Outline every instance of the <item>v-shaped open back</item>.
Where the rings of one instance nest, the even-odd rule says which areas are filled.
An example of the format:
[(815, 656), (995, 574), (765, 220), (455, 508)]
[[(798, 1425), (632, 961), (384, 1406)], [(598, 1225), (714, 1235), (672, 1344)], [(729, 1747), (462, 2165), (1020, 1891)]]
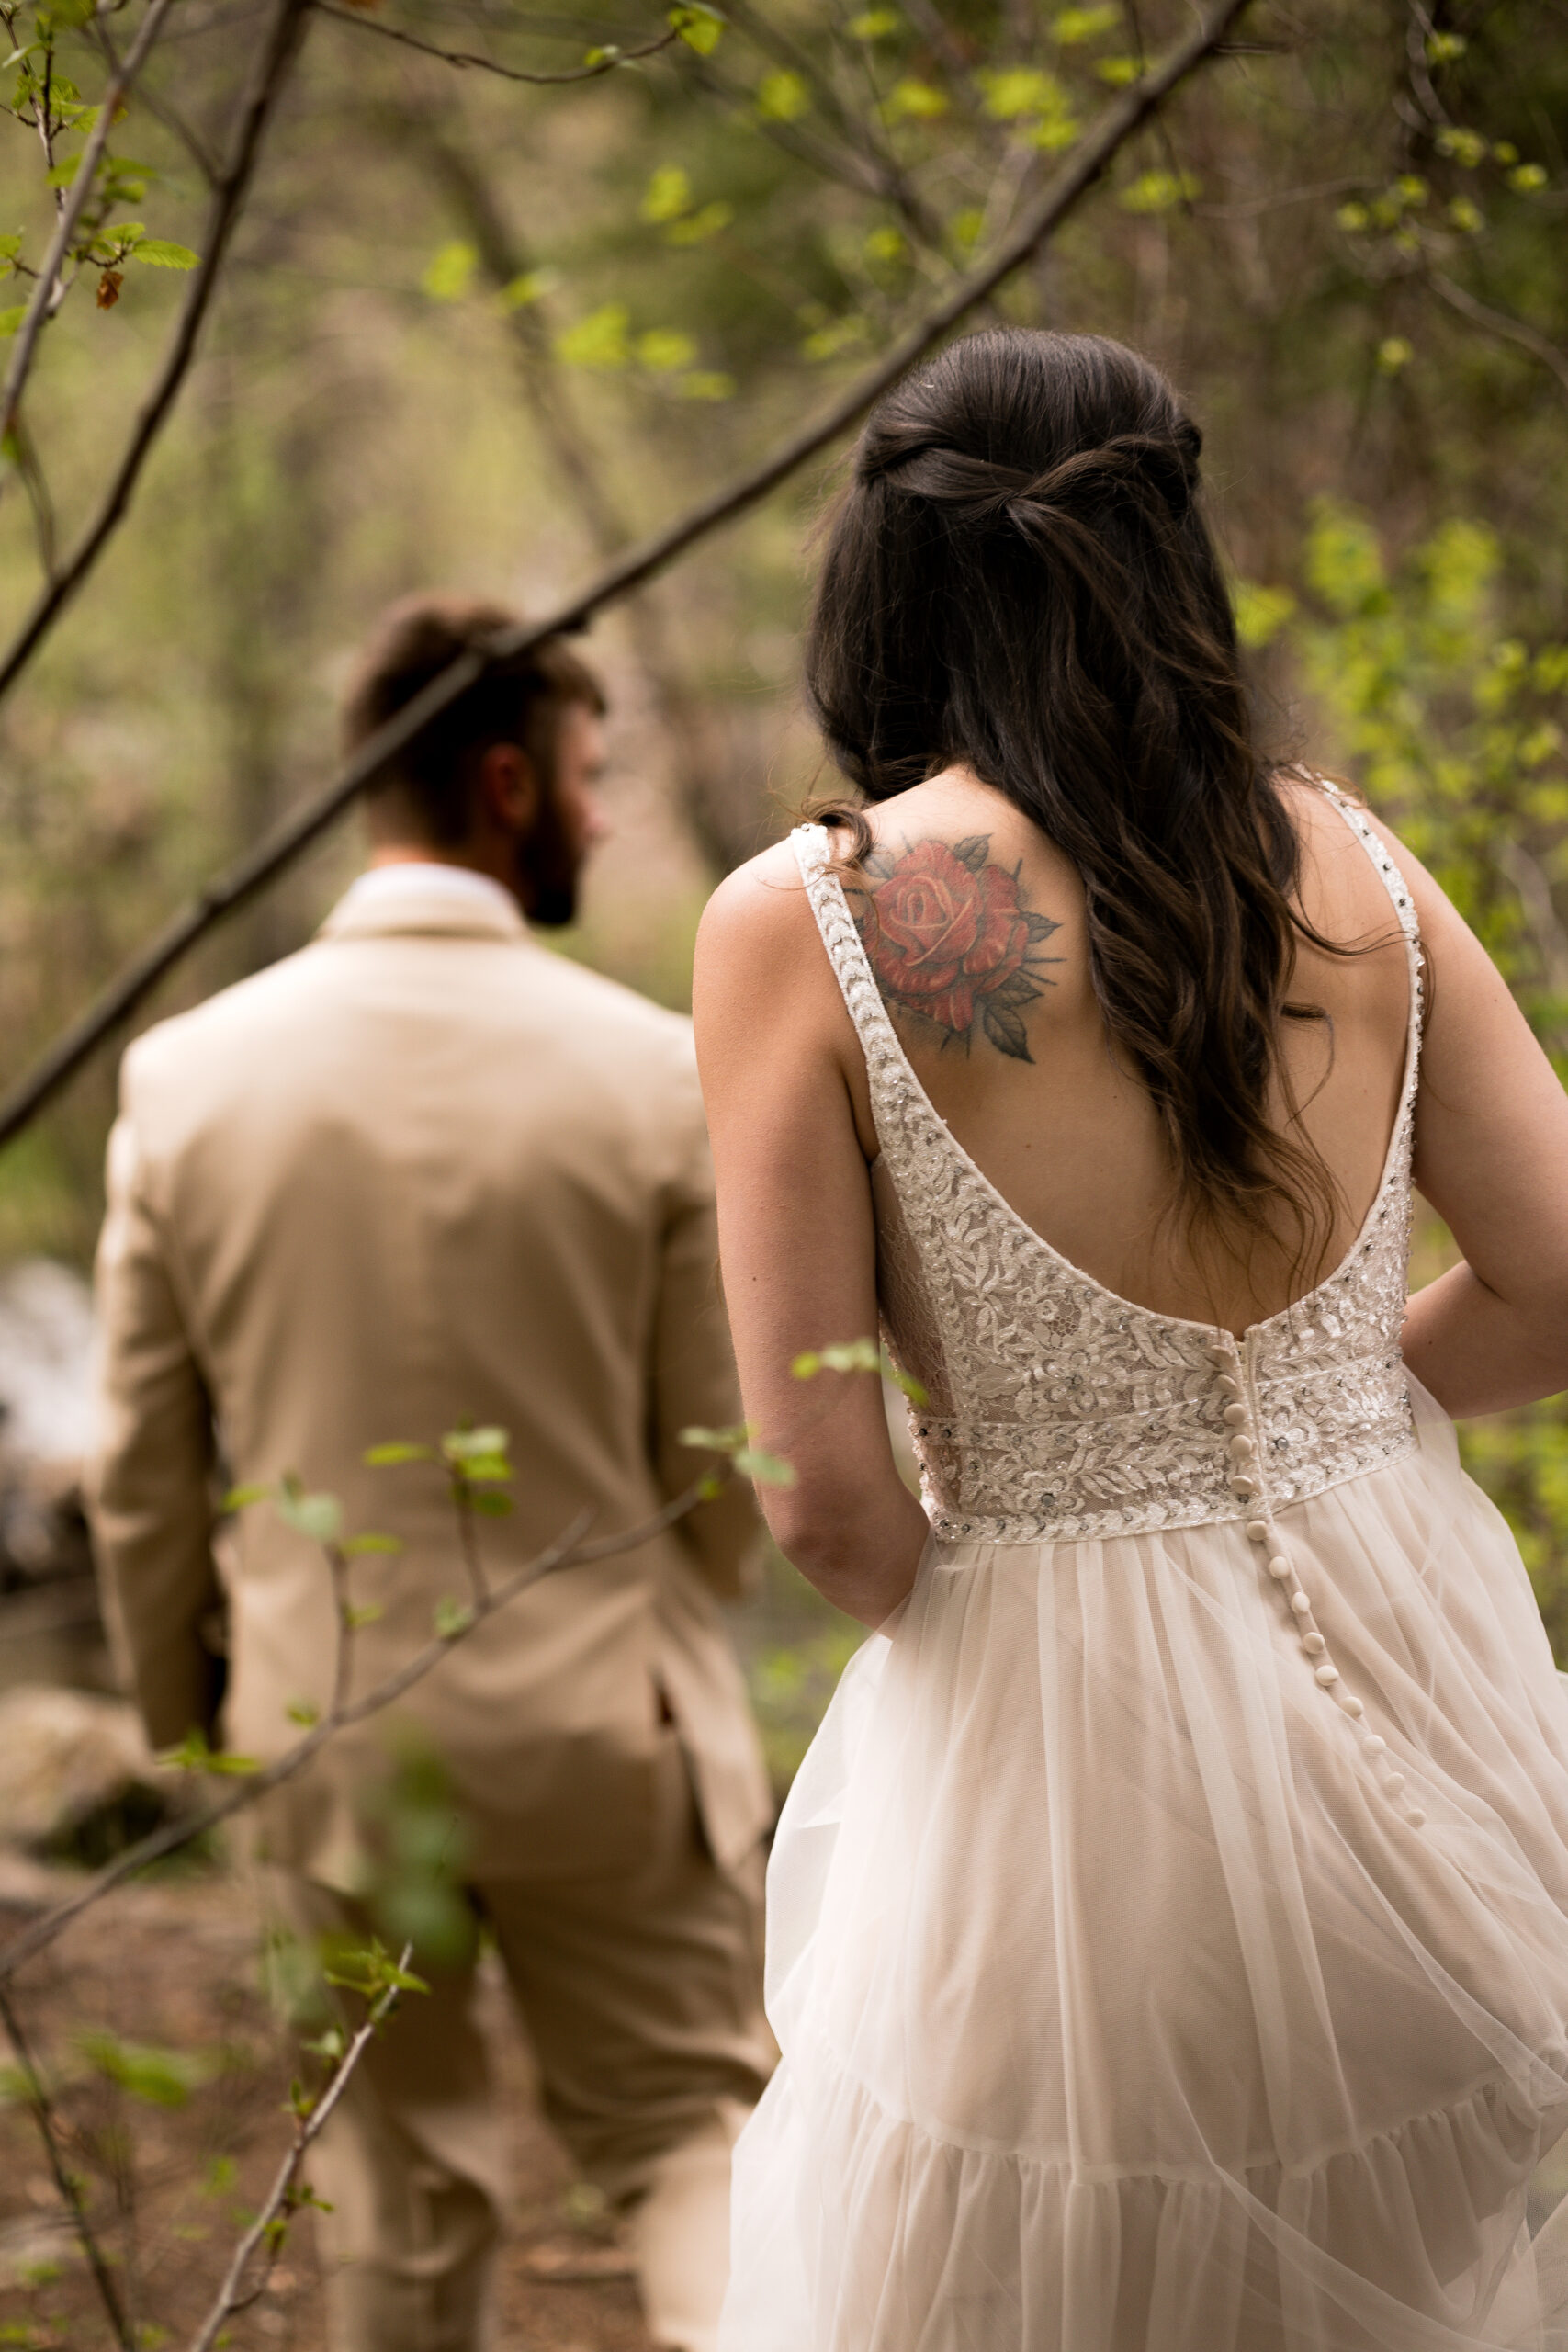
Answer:
[(1015, 1541), (1121, 1533), (1244, 1516), (1255, 1490), (1276, 1504), (1322, 1491), (1409, 1450), (1413, 1437), (1400, 1351), (1409, 1246), (1411, 1149), (1420, 1040), (1421, 957), (1414, 908), (1400, 872), (1358, 809), (1325, 786), (1381, 876), (1406, 941), (1411, 996), (1404, 1080), (1380, 1183), (1359, 1233), (1343, 1261), (1300, 1301), (1249, 1329), (1239, 1347), (1263, 1432), (1260, 1459), (1240, 1496), (1211, 1352), (1223, 1331), (1126, 1301), (1068, 1261), (1013, 1210), (949, 1130), (917, 1078), (887, 1013), (820, 826), (799, 827), (792, 842), (825, 946), (863, 1047), (880, 1153), (873, 1171), (878, 1233), (880, 1305), (888, 1345), (929, 1396), (911, 1422), (936, 1532)]

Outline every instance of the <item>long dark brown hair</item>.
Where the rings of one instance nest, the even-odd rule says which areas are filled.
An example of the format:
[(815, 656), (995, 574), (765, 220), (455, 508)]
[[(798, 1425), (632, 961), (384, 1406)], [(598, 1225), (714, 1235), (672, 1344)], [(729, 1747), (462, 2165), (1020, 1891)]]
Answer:
[(1010, 797), (1074, 864), (1085, 886), (1091, 977), (1109, 1035), (1156, 1106), (1186, 1218), (1232, 1246), (1258, 1235), (1260, 1209), (1285, 1209), (1300, 1268), (1322, 1261), (1337, 1205), (1330, 1172), (1306, 1137), (1270, 1124), (1271, 1087), (1295, 1110), (1278, 1055), (1280, 1019), (1314, 1011), (1286, 1002), (1300, 939), (1328, 948), (1299, 910), (1300, 845), (1272, 766), (1256, 750), (1224, 574), (1197, 501), (1201, 434), (1162, 374), (1134, 351), (1102, 337), (1002, 329), (969, 336), (907, 377), (873, 413), (856, 453), (852, 481), (832, 522), (807, 649), (807, 690), (836, 761), (866, 797), (878, 802), (961, 762)]

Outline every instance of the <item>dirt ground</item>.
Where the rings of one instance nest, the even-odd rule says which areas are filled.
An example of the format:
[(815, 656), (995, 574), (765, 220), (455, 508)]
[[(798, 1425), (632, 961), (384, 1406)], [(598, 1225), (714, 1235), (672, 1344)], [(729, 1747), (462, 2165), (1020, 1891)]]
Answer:
[[(47, 2074), (59, 2083), (73, 2164), (93, 2181), (93, 2208), (148, 2350), (186, 2344), (204, 2317), (234, 2245), (288, 2146), (288, 2064), (261, 1985), (256, 1911), (243, 1883), (220, 1871), (131, 1886), (85, 1916), (20, 1976), (18, 2007)], [(486, 1981), (501, 2085), (514, 2132), (514, 2204), (505, 2256), (499, 2352), (650, 2352), (626, 2258), (592, 2193), (579, 2182), (536, 2111), (528, 2054), (498, 1981)], [(0, 2346), (91, 2352), (112, 2340), (59, 2203), (32, 2119), (0, 2075)], [(294, 2224), (265, 2296), (228, 2325), (231, 2352), (323, 2352), (321, 2299), (309, 2218)], [(51, 1875), (30, 1864), (0, 1868), (0, 1939), (16, 1930), (52, 1891)], [(197, 2079), (184, 2085), (161, 2051), (199, 2055)], [(134, 2098), (113, 2078), (117, 2069), (141, 2085)]]

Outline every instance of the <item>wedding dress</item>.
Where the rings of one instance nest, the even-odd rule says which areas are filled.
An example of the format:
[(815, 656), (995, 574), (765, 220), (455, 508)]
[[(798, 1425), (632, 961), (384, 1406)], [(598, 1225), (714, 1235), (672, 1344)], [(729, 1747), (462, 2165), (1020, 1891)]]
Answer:
[(1421, 996), (1421, 951), (1404, 879), (1354, 807), (1337, 802), (1388, 888), (1408, 947), (1412, 1002), (1404, 1084), (1379, 1192), (1348, 1258), (1308, 1296), (1241, 1338), (1128, 1304), (1073, 1267), (1021, 1221), (949, 1133), (913, 1074), (882, 1002), (819, 827), (793, 837), (821, 934), (864, 1049), (881, 1152), (873, 1170), (886, 1337), (930, 1400), (911, 1415), (931, 1531), (909, 1601), (853, 1658), (784, 1807), (769, 1879), (769, 2006), (784, 2063), (736, 2151), (734, 2263), (722, 2352), (1437, 2352), (1564, 2345), (1546, 2154), (1568, 2124), (1568, 1713), (1517, 1546), (1500, 1516), (1459, 1470), (1450, 1426), (1401, 1364)]

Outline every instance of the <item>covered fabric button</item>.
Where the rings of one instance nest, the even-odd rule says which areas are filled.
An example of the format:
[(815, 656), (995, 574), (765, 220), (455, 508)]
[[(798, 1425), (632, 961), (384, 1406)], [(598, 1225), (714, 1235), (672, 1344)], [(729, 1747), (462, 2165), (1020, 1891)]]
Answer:
[(1229, 1482), (1233, 1493), (1241, 1498), (1249, 1498), (1256, 1490), (1256, 1481), (1249, 1476), (1234, 1476)]
[(1391, 1794), (1397, 1794), (1405, 1786), (1405, 1776), (1400, 1771), (1391, 1771), (1385, 1779), (1384, 1785)]
[(1254, 1543), (1260, 1544), (1269, 1540), (1270, 1531), (1268, 1523), (1258, 1519), (1247, 1522), (1245, 1532), (1248, 1539)]
[(1374, 1756), (1382, 1753), (1386, 1748), (1386, 1742), (1380, 1735), (1369, 1734), (1364, 1742), (1366, 1752)]
[(1326, 1646), (1324, 1635), (1313, 1630), (1302, 1635), (1302, 1647), (1309, 1655), (1315, 1656), (1321, 1654)]
[(1404, 1817), (1413, 1827), (1419, 1827), (1425, 1825), (1427, 1817), (1422, 1809), (1413, 1806), (1406, 1811)]
[(1292, 1574), (1291, 1562), (1281, 1555), (1277, 1555), (1270, 1557), (1267, 1564), (1268, 1572), (1272, 1578), (1282, 1581)]
[(1360, 1717), (1364, 1713), (1363, 1703), (1359, 1698), (1347, 1693), (1341, 1701), (1346, 1713), (1354, 1717)]
[(1245, 1427), (1247, 1419), (1247, 1412), (1244, 1404), (1237, 1402), (1228, 1405), (1224, 1409), (1223, 1417), (1226, 1424), (1236, 1429)]
[(1236, 1359), (1234, 1343), (1226, 1341), (1207, 1344), (1204, 1351), (1211, 1363), (1222, 1370), (1234, 1368)]
[(1298, 1589), (1290, 1596), (1290, 1606), (1293, 1612), (1303, 1617), (1310, 1613), (1311, 1606), (1310, 1600), (1303, 1591)]
[(1234, 1374), (1221, 1374), (1218, 1385), (1222, 1394), (1239, 1398), (1241, 1392), (1241, 1383)]
[(1255, 1450), (1252, 1439), (1245, 1435), (1237, 1435), (1229, 1441), (1229, 1451), (1234, 1458), (1245, 1464), (1251, 1456)]
[(1330, 1663), (1325, 1662), (1317, 1667), (1315, 1670), (1317, 1681), (1325, 1688), (1339, 1680), (1338, 1669)]

